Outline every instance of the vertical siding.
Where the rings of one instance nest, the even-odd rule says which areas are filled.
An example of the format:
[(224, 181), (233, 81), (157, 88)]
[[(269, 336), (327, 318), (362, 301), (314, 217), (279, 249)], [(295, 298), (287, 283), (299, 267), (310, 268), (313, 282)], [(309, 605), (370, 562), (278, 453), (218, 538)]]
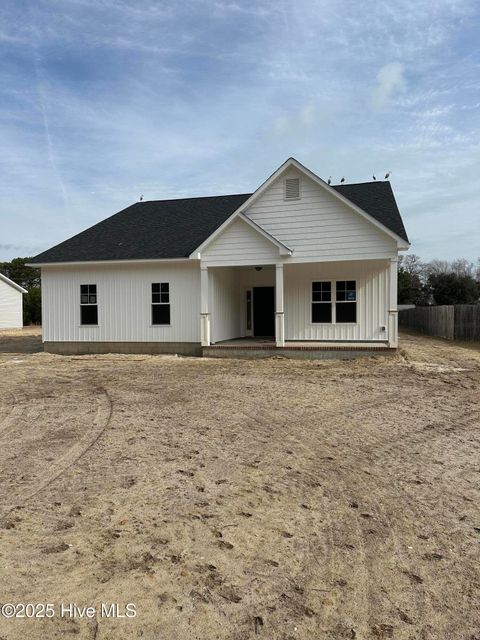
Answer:
[[(197, 263), (179, 263), (148, 265), (129, 264), (124, 266), (107, 265), (91, 267), (50, 267), (42, 269), (43, 341), (107, 341), (150, 342), (200, 342), (200, 270)], [(170, 282), (171, 326), (151, 326), (151, 282)], [(99, 327), (86, 327), (80, 325), (80, 284), (97, 284)]]
[[(340, 341), (347, 340), (365, 341), (374, 340), (385, 341), (388, 337), (388, 331), (382, 331), (380, 326), (388, 326), (388, 261), (353, 261), (342, 263), (320, 263), (287, 265), (284, 270), (285, 306), (285, 330), (286, 340), (325, 340)], [(318, 280), (357, 280), (357, 324), (312, 324), (311, 319), (311, 283)]]
[(214, 268), (209, 270), (209, 281), (211, 313), (211, 320), (212, 342), (216, 342), (229, 339), (235, 338), (240, 335), (240, 290), (239, 273), (237, 269), (231, 268)]
[[(269, 188), (245, 213), (249, 217), (282, 242), (294, 250), (292, 261), (312, 262), (318, 260), (330, 261), (335, 260), (374, 259), (386, 258), (396, 254), (396, 244), (394, 240), (371, 223), (306, 176), (292, 168), (276, 180)], [(299, 200), (285, 201), (283, 183), (285, 178), (299, 177), (301, 181), (301, 196)]]
[(202, 262), (208, 265), (214, 264), (218, 266), (233, 264), (251, 264), (274, 263), (279, 257), (279, 251), (278, 247), (241, 219), (236, 219), (210, 244), (202, 254)]
[(2, 280), (0, 278), (0, 328), (21, 328), (23, 325), (23, 294)]

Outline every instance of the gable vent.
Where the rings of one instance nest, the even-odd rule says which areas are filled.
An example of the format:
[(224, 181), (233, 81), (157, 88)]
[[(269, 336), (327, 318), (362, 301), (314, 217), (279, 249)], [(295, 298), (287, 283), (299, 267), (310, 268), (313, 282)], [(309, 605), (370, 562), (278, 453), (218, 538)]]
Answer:
[(284, 194), (285, 200), (298, 199), (300, 198), (300, 178), (285, 178)]

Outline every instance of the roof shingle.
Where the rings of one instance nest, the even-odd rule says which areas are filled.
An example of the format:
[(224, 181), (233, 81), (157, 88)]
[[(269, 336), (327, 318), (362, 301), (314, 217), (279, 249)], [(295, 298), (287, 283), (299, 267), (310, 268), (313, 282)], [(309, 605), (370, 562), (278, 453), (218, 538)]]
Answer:
[[(35, 256), (30, 262), (34, 264), (71, 262), (165, 259), (186, 258), (201, 244), (239, 207), (253, 194), (233, 195), (139, 202), (134, 204), (65, 241)], [(336, 190), (402, 238), (408, 240), (390, 184), (386, 182), (377, 182), (334, 186)]]

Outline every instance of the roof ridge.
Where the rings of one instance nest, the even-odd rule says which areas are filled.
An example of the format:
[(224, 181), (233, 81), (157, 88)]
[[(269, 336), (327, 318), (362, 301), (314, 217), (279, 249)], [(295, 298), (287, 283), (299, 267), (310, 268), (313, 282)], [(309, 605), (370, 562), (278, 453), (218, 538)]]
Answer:
[(151, 200), (144, 200), (132, 203), (135, 204), (141, 204), (149, 202), (174, 202), (188, 200), (196, 200), (218, 198), (233, 197), (237, 197), (250, 196), (253, 192), (246, 193), (224, 194), (219, 195), (203, 196), (194, 196), (178, 198), (159, 199)]
[(377, 180), (373, 181), (374, 180), (370, 181), (362, 182), (346, 183), (334, 185), (329, 185), (335, 188), (335, 187), (339, 186), (341, 187), (348, 186), (357, 186), (361, 185), (380, 184), (390, 184), (390, 180)]

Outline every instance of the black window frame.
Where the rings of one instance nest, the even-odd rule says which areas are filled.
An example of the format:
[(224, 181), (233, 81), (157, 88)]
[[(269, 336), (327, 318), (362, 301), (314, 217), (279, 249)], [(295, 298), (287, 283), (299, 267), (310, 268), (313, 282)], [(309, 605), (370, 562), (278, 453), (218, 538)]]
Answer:
[(96, 284), (80, 284), (80, 325), (85, 327), (92, 326), (98, 326), (98, 293)]
[(171, 326), (171, 303), (170, 298), (171, 294), (169, 282), (158, 282), (154, 283), (151, 283), (151, 322), (152, 326)]

